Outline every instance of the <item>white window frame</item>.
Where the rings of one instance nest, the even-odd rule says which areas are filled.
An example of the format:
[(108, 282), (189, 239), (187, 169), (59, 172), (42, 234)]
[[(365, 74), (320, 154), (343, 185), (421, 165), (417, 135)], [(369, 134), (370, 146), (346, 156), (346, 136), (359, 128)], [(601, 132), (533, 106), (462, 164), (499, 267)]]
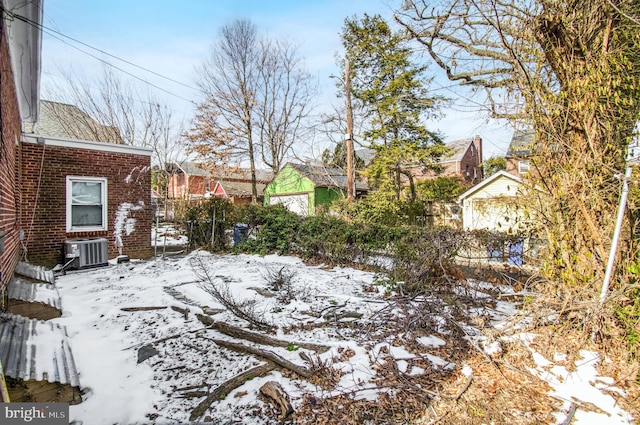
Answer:
[(519, 160), (518, 163), (518, 173), (522, 175), (529, 173), (530, 169), (530, 163), (528, 159), (524, 159), (526, 160)]
[[(95, 177), (71, 176), (66, 176), (66, 228), (67, 232), (104, 231), (108, 229), (107, 216), (108, 207), (107, 202), (107, 192), (108, 194), (107, 178)], [(72, 187), (74, 182), (82, 182), (101, 183), (102, 185), (101, 195), (102, 211), (102, 226), (72, 226)]]

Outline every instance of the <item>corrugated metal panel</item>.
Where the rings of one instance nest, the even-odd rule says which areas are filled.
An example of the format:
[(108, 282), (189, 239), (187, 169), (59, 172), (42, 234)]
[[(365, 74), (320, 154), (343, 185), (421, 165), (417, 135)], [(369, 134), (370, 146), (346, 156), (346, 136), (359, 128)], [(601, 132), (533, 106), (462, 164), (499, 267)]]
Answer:
[(79, 387), (79, 378), (69, 343), (65, 327), (49, 322), (39, 321), (9, 314), (1, 314), (0, 319), (0, 359), (4, 367), (5, 376), (26, 381), (31, 380), (41, 380)]
[(15, 273), (20, 275), (44, 282), (52, 283), (56, 282), (52, 271), (40, 266), (35, 265), (21, 261), (16, 265)]
[(61, 300), (57, 289), (53, 284), (35, 283), (27, 281), (19, 277), (15, 277), (9, 282), (7, 294), (9, 299), (18, 300), (28, 302), (34, 302), (43, 303), (62, 311)]

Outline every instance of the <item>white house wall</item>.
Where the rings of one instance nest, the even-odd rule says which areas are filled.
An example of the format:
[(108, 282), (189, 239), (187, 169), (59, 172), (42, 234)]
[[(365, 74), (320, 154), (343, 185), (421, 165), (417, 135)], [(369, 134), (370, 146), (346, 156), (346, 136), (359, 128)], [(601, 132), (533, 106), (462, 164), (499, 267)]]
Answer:
[(514, 204), (522, 187), (522, 184), (506, 176), (500, 176), (496, 180), (485, 186), (463, 199), (463, 225), (466, 230), (482, 229), (493, 230), (510, 233), (518, 230), (525, 218), (524, 211), (520, 208), (516, 208)]

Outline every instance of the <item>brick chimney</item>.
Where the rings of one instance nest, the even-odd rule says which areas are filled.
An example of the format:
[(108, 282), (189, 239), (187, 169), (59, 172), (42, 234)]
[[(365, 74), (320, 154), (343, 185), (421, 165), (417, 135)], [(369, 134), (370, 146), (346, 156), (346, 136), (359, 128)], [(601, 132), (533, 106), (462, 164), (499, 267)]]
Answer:
[(474, 138), (474, 142), (476, 146), (478, 152), (478, 156), (480, 163), (483, 161), (482, 141), (482, 138), (478, 135), (477, 134)]
[(479, 135), (476, 135), (473, 140), (474, 143), (478, 153), (478, 162), (479, 180), (482, 180), (484, 178), (482, 164), (483, 160), (482, 139)]

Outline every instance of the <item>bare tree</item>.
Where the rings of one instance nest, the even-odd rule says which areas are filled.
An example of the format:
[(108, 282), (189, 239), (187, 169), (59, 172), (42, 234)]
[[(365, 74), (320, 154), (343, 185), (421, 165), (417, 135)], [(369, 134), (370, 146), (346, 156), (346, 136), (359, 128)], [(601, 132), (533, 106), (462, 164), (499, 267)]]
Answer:
[(153, 109), (146, 110), (145, 116), (148, 123), (151, 123), (149, 127), (149, 134), (147, 146), (153, 150), (154, 166), (153, 175), (155, 184), (159, 192), (163, 197), (164, 217), (167, 217), (168, 200), (169, 192), (169, 184), (171, 173), (171, 165), (175, 162), (182, 152), (181, 135), (183, 131), (181, 125), (175, 125), (172, 118), (172, 112), (168, 107), (156, 104)]
[(317, 93), (317, 84), (309, 72), (305, 70), (302, 60), (298, 53), (298, 48), (289, 41), (271, 41), (266, 39), (261, 41), (260, 92), (257, 97), (257, 111), (262, 161), (275, 172), (279, 171), (283, 164), (283, 160), (294, 143), (298, 138), (308, 134), (305, 124), (305, 120), (313, 108), (313, 100)]
[[(69, 103), (79, 109), (75, 110), (53, 103), (49, 108), (51, 113), (71, 137), (84, 138), (90, 137), (94, 140), (150, 148), (156, 153), (162, 148), (158, 144), (162, 133), (174, 140), (171, 147), (179, 139), (180, 127), (175, 125), (171, 111), (164, 103), (157, 99), (149, 92), (135, 87), (119, 77), (111, 67), (104, 66), (102, 76), (98, 79), (92, 80), (71, 70), (60, 70), (62, 77), (61, 82), (45, 88), (46, 96), (53, 100)], [(166, 148), (171, 148), (167, 143)]]
[(214, 165), (224, 165), (232, 161), (248, 161), (251, 173), (253, 202), (257, 199), (256, 176), (256, 166), (260, 159), (275, 172), (279, 170), (292, 145), (301, 134), (304, 121), (308, 115), (315, 90), (313, 79), (304, 69), (296, 48), (288, 42), (260, 39), (255, 25), (246, 20), (238, 20), (221, 28), (220, 36), (212, 47), (209, 58), (197, 69), (198, 85), (207, 97), (198, 105), (198, 114), (187, 136), (192, 145), (198, 148), (193, 150)]
[(209, 150), (213, 156), (219, 155), (223, 161), (231, 159), (239, 160), (248, 159), (251, 173), (253, 203), (257, 200), (255, 146), (254, 133), (255, 97), (258, 90), (258, 68), (259, 59), (257, 27), (248, 20), (238, 20), (231, 24), (223, 26), (218, 39), (212, 47), (209, 58), (197, 68), (198, 79), (197, 84), (206, 96), (205, 100), (199, 104), (194, 126), (187, 134), (188, 139), (202, 146), (211, 140), (218, 149)]
[[(396, 13), (395, 20), (416, 40), (421, 44), (432, 59), (445, 73), (448, 79), (466, 86), (474, 86), (486, 90), (492, 117), (529, 120), (530, 116), (524, 111), (524, 98), (527, 84), (536, 85), (539, 91), (547, 92), (554, 83), (554, 76), (544, 60), (544, 52), (538, 47), (533, 29), (534, 19), (540, 11), (540, 5), (534, 0), (495, 1), (491, 0), (457, 0), (433, 2), (425, 0), (410, 0), (403, 3), (403, 8)], [(535, 102), (535, 98), (527, 100)]]

